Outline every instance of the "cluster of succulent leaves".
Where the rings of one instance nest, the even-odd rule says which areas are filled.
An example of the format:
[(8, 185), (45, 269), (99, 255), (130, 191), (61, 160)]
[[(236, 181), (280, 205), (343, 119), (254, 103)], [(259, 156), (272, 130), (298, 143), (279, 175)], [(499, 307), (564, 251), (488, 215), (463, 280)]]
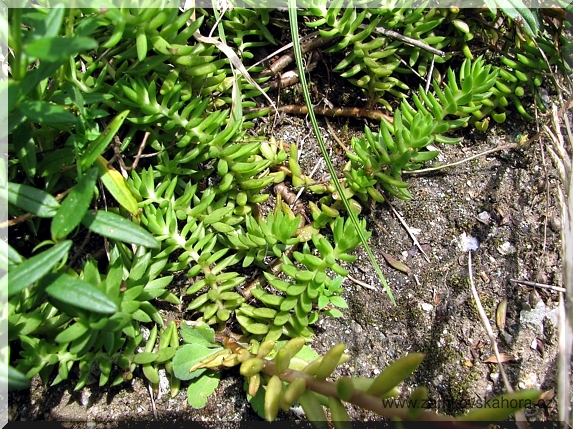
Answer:
[[(245, 133), (252, 125), (241, 109), (257, 105), (251, 98), (259, 94), (231, 65), (215, 44), (194, 40), (197, 31), (207, 32), (217, 19), (206, 10), (150, 9), (36, 9), (10, 9), (10, 78), (2, 90), (9, 94), (9, 160), (5, 173), (9, 216), (19, 218), (10, 231), (9, 244), (2, 240), (2, 269), (9, 270), (8, 297), (10, 388), (25, 387), (34, 374), (53, 385), (67, 379), (76, 362), (80, 371), (76, 389), (84, 387), (97, 364), (101, 384), (119, 384), (139, 370), (156, 389), (161, 365), (171, 376), (172, 396), (179, 392), (179, 380), (195, 379), (188, 389), (190, 402), (198, 385), (213, 390), (219, 373), (207, 370), (243, 363), (234, 351), (216, 342), (211, 327), (233, 326), (253, 342), (250, 351), (256, 355), (258, 344), (276, 342), (276, 353), (286, 338), (312, 339), (312, 325), (322, 315), (341, 317), (345, 263), (354, 262), (353, 250), (360, 244), (358, 227), (367, 237), (365, 221), (357, 226), (340, 215), (341, 200), (333, 186), (313, 182), (298, 166), (296, 145), (290, 144), (290, 157), (282, 143)], [(343, 74), (365, 89), (374, 104), (387, 92), (402, 100), (392, 124), (383, 121), (377, 133), (366, 128), (364, 138), (352, 140), (353, 152), (344, 171), (344, 191), (356, 213), (369, 198), (382, 202), (382, 192), (410, 198), (400, 172), (415, 169), (438, 154), (425, 148), (432, 143), (454, 143), (459, 140), (446, 134), (470, 122), (483, 128), (487, 114), (499, 121), (521, 92), (514, 88), (507, 95), (502, 84), (521, 82), (524, 74), (542, 76), (543, 65), (521, 71), (533, 54), (530, 39), (525, 40), (523, 53), (507, 55), (505, 73), (479, 59), (466, 59), (458, 73), (448, 69), (445, 80), (436, 79), (430, 93), (420, 89), (409, 104), (404, 94), (410, 87), (391, 74), (406, 73), (396, 54), (424, 76), (431, 58), (427, 52), (376, 35), (374, 28), (381, 25), (440, 48), (465, 48), (477, 21), (464, 21), (463, 13), (438, 9), (343, 9), (336, 5), (300, 10), (325, 36), (342, 37), (330, 50), (345, 50), (346, 57), (336, 70), (348, 70)], [(231, 9), (221, 19), (218, 32), (245, 62), (253, 57), (252, 49), (275, 42), (269, 28), (273, 14), (268, 10)], [(270, 197), (262, 191), (289, 178), (293, 185), (324, 196), (310, 207), (313, 222), (307, 225), (282, 201), (266, 217), (257, 208)], [(156, 303), (182, 304), (172, 281), (177, 273), (187, 272), (188, 314), (201, 332), (175, 322), (165, 323)], [(241, 294), (249, 267), (264, 271), (264, 280)], [(542, 45), (551, 62), (560, 61), (552, 47)], [(278, 385), (270, 376), (259, 379), (260, 386)], [(255, 380), (248, 388), (253, 398), (260, 394)], [(179, 347), (179, 333), (187, 344)], [(278, 271), (268, 267), (273, 258)], [(389, 62), (379, 63), (388, 52)]]
[[(390, 99), (402, 100), (409, 98), (411, 74), (425, 78), (434, 63), (432, 77), (441, 84), (444, 77), (438, 66), (456, 58), (452, 52), (461, 51), (468, 60), (475, 60), (474, 49), (486, 47), (500, 51), (501, 71), (497, 79), (490, 105), (493, 118), (500, 123), (504, 121), (509, 109), (514, 108), (525, 118), (532, 119), (531, 109), (526, 109), (521, 102), (522, 97), (534, 97), (536, 105), (543, 112), (546, 107), (536, 89), (542, 85), (550, 66), (558, 66), (563, 72), (570, 73), (571, 69), (561, 51), (570, 52), (572, 44), (557, 26), (544, 22), (539, 9), (527, 9), (520, 0), (514, 0), (507, 3), (500, 3), (503, 14), (493, 9), (496, 2), (492, 0), (490, 8), (474, 9), (453, 7), (447, 8), (425, 8), (423, 4), (413, 8), (406, 2), (389, 2), (376, 9), (350, 8), (348, 2), (336, 1), (327, 6), (318, 3), (302, 13), (308, 17), (306, 25), (312, 28), (317, 28), (321, 36), (336, 38), (336, 42), (324, 52), (341, 52), (345, 57), (333, 68), (352, 83), (362, 89), (368, 100), (384, 105), (391, 112), (395, 106)], [(388, 30), (397, 32), (404, 36), (421, 41), (430, 47), (447, 52), (444, 56), (412, 46), (389, 35)], [(478, 121), (483, 121), (489, 112), (474, 115)], [(487, 124), (479, 124), (480, 129), (487, 130)], [(569, 28), (570, 23), (563, 22), (565, 28)]]
[[(6, 266), (10, 268), (9, 339), (13, 348), (11, 375), (29, 378), (39, 373), (45, 383), (57, 369), (54, 385), (66, 379), (74, 363), (78, 362), (81, 374), (76, 389), (83, 388), (95, 363), (100, 367), (100, 385), (128, 380), (138, 364), (151, 383), (158, 383), (156, 364), (168, 363), (171, 351), (154, 353), (155, 339), (147, 341), (145, 352), (141, 352), (140, 323), (152, 323), (160, 340), (171, 336), (152, 300), (159, 299), (178, 306), (180, 298), (169, 289), (174, 273), (184, 270), (193, 281), (185, 292), (195, 298), (188, 307), (209, 324), (223, 324), (234, 314), (245, 334), (278, 340), (283, 335), (312, 337), (308, 325), (315, 322), (321, 309), (326, 315), (341, 316), (332, 305), (347, 306), (342, 298), (341, 277), (333, 278), (325, 273), (330, 268), (345, 274), (337, 261), (353, 259), (349, 254), (357, 244), (351, 223), (341, 218), (333, 225), (338, 243), (333, 246), (325, 237), (314, 236), (325, 262), (312, 254), (308, 243), (294, 257), (301, 265), (295, 265), (284, 253), (302, 240), (296, 237), (300, 219), (283, 205), (264, 218), (255, 209), (270, 196), (259, 191), (285, 179), (285, 172), (269, 170), (288, 158), (278, 144), (254, 139), (246, 142), (240, 106), (249, 106), (240, 93), (232, 115), (219, 102), (230, 94), (231, 70), (222, 68), (227, 59), (214, 59), (212, 46), (202, 44), (182, 45), (201, 25), (202, 16), (186, 27), (191, 11), (178, 15), (177, 10), (112, 10), (86, 13), (74, 9), (66, 19), (64, 9), (11, 10), (17, 59), (10, 85), (10, 154), (8, 196), (10, 216), (32, 216), (17, 228), (30, 228), (35, 237), (29, 242), (13, 240), (6, 247)], [(266, 269), (265, 260), (270, 256), (283, 258), (283, 271), (293, 278), (288, 292), (286, 282), (273, 278), (272, 282), (288, 294), (285, 299), (259, 287), (252, 291), (258, 306), (249, 305), (235, 289), (246, 280), (238, 273), (253, 264)], [(134, 145), (145, 134), (155, 160), (127, 173), (123, 166), (116, 168), (108, 161), (115, 156), (135, 156)], [(91, 234), (105, 237), (94, 242), (105, 249), (106, 262), (99, 262), (90, 256), (75, 264)], [(110, 372), (115, 362), (123, 371), (117, 375)], [(209, 96), (218, 91), (222, 97), (214, 100)], [(39, 67), (27, 67), (39, 59)], [(61, 37), (61, 31), (74, 36)]]
[(203, 323), (192, 323), (181, 326), (181, 334), (185, 343), (177, 351), (173, 359), (173, 370), (176, 377), (191, 383), (188, 393), (188, 402), (197, 409), (206, 405), (206, 398), (212, 394), (219, 384), (221, 368), (239, 366), (240, 374), (244, 377), (248, 400), (259, 415), (268, 421), (274, 421), (279, 411), (289, 412), (292, 406), (300, 405), (308, 418), (318, 429), (329, 427), (325, 409), (329, 411), (331, 420), (336, 429), (346, 428), (351, 420), (344, 403), (357, 405), (395, 421), (438, 420), (442, 422), (483, 422), (502, 421), (524, 406), (529, 406), (539, 398), (540, 391), (532, 389), (503, 394), (492, 398), (483, 407), (470, 410), (465, 414), (453, 418), (436, 414), (428, 409), (429, 390), (421, 385), (406, 396), (401, 394), (400, 384), (414, 373), (425, 357), (423, 353), (410, 353), (392, 362), (376, 378), (340, 376), (335, 375), (337, 368), (347, 362), (350, 357), (345, 351), (345, 345), (339, 342), (321, 356), (308, 346), (305, 339), (298, 337), (285, 341), (266, 340), (261, 342), (251, 339), (248, 343), (239, 342), (223, 334), (216, 335), (213, 329)]

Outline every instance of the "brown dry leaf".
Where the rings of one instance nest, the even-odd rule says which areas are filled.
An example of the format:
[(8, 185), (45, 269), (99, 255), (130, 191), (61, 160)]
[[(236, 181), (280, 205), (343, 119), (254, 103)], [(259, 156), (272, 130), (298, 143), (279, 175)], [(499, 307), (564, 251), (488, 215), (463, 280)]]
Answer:
[[(500, 353), (500, 357), (501, 361), (500, 363), (503, 363), (514, 360), (517, 358), (515, 356), (505, 353)], [(495, 355), (493, 355), (484, 361), (484, 363), (498, 363), (497, 359)]]
[(535, 403), (537, 405), (546, 404), (553, 400), (555, 396), (555, 392), (553, 388), (549, 390), (541, 393), (541, 394)]
[(462, 363), (467, 367), (473, 367), (473, 363), (469, 360), (466, 360)]
[(380, 251), (380, 252), (390, 266), (409, 275), (411, 273), (411, 269), (403, 263), (396, 259), (392, 256), (382, 251)]

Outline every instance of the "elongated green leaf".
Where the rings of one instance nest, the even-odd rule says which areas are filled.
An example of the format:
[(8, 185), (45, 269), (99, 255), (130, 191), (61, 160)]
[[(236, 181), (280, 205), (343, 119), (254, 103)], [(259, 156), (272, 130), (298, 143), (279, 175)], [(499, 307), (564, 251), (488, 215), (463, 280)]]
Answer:
[(32, 121), (43, 124), (57, 124), (76, 123), (77, 117), (62, 107), (42, 100), (27, 100), (20, 103), (19, 108), (22, 113)]
[[(8, 376), (8, 391), (27, 389), (30, 385), (30, 381), (25, 375), (21, 373), (11, 366), (8, 366), (7, 376)], [(2, 384), (6, 386), (5, 380), (1, 380)]]
[[(89, 337), (89, 325), (86, 323), (81, 322), (77, 322), (69, 325), (66, 329), (62, 331), (55, 337), (55, 341), (59, 343), (69, 343), (83, 336)], [(84, 334), (88, 333), (87, 335)]]
[(73, 278), (65, 274), (61, 274), (55, 278), (46, 288), (46, 293), (63, 302), (77, 307), (99, 313), (108, 314), (113, 314), (119, 310), (115, 302), (94, 286), (82, 280)]
[(98, 172), (97, 168), (91, 168), (80, 180), (63, 201), (52, 221), (51, 226), (51, 233), (54, 240), (58, 240), (67, 236), (79, 224), (89, 208), (90, 203), (93, 197), (94, 186), (97, 180)]
[(526, 389), (528, 390), (515, 391), (511, 393), (506, 393), (495, 397), (489, 400), (483, 407), (474, 409), (465, 415), (457, 417), (457, 420), (464, 421), (471, 421), (476, 422), (481, 421), (485, 422), (490, 421), (502, 421), (521, 409), (530, 408), (540, 396), (541, 392), (535, 389)]
[(34, 31), (32, 35), (30, 40), (37, 40), (46, 37), (54, 37), (59, 33), (65, 13), (65, 8), (54, 8), (46, 15), (41, 18), (36, 20), (36, 24), (34, 26)]
[(42, 190), (26, 185), (9, 182), (8, 185), (8, 201), (12, 204), (27, 212), (43, 218), (49, 218), (55, 216), (56, 213), (60, 206), (57, 200), (50, 194)]
[(510, 17), (518, 22), (529, 36), (534, 37), (538, 36), (540, 23), (537, 17), (538, 10), (527, 8), (522, 0), (509, 0), (509, 5), (504, 1), (498, 1), (499, 7)]
[(48, 61), (58, 61), (67, 59), (70, 56), (74, 56), (80, 52), (97, 48), (97, 42), (92, 38), (76, 36), (72, 37), (56, 37), (45, 37), (39, 38), (29, 43), (24, 47), (24, 51), (29, 55), (38, 59)]
[(21, 81), (9, 81), (8, 88), (8, 108), (9, 112), (12, 112), (19, 102), (43, 80), (53, 75), (53, 74), (67, 59), (67, 57), (56, 62), (42, 62), (39, 67), (27, 73)]
[(151, 234), (139, 226), (119, 215), (101, 210), (97, 211), (90, 211), (84, 216), (81, 222), (92, 231), (103, 236), (121, 241), (140, 245), (151, 248), (159, 248), (160, 244)]
[(133, 362), (137, 364), (148, 364), (156, 361), (158, 356), (158, 354), (157, 353), (149, 352), (141, 352), (143, 353), (139, 353), (134, 356)]
[(108, 191), (111, 193), (118, 203), (128, 210), (131, 214), (137, 214), (139, 211), (136, 200), (129, 188), (128, 188), (125, 180), (121, 174), (116, 170), (108, 165), (107, 161), (103, 157), (99, 156), (96, 163), (101, 175), (101, 180)]
[[(309, 115), (312, 123), (314, 132), (320, 147), (325, 162), (332, 177), (337, 177), (337, 174), (330, 159), (320, 131), (312, 105), (306, 80), (302, 54), (299, 39), (297, 9), (296, 0), (289, 0), (289, 14), (292, 40), (294, 41), (293, 48), (297, 65), (300, 81), (303, 91), (304, 98), (309, 111)], [(340, 183), (338, 180), (332, 180), (335, 186), (353, 223), (354, 224), (370, 260), (392, 303), (396, 304), (394, 297), (378, 264), (368, 244), (355, 212), (351, 208)]]
[(125, 119), (129, 113), (129, 109), (121, 112), (115, 117), (98, 137), (97, 139), (90, 143), (90, 144), (86, 151), (80, 159), (80, 165), (84, 170), (92, 166), (96, 160), (105, 150), (119, 130)]
[(9, 271), (9, 283), (8, 292), (10, 296), (20, 292), (25, 288), (43, 277), (50, 272), (55, 265), (69, 252), (72, 244), (72, 240), (66, 240), (39, 254), (27, 260)]
[(27, 176), (32, 180), (36, 174), (37, 159), (36, 152), (36, 144), (32, 136), (31, 128), (27, 126), (19, 126), (12, 134), (12, 140), (15, 147), (18, 159)]
[[(24, 262), (24, 258), (11, 246), (7, 243), (7, 251), (8, 265), (17, 264), (15, 265), (20, 264)], [(5, 243), (4, 241), (1, 242)]]

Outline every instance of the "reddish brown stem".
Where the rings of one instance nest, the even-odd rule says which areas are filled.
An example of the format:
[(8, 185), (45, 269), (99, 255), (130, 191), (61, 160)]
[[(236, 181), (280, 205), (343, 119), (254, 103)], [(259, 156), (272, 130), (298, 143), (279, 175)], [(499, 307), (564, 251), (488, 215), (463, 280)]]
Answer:
[[(386, 403), (381, 399), (362, 391), (356, 390), (348, 402), (373, 412), (387, 419), (397, 419), (403, 421), (413, 421), (405, 407), (400, 407), (397, 401), (393, 403), (390, 399)], [(302, 371), (288, 369), (282, 373), (278, 371), (273, 360), (264, 359), (264, 363), (263, 372), (269, 375), (277, 375), (284, 381), (291, 382), (298, 378), (305, 379), (308, 390), (330, 397), (338, 398), (337, 388), (336, 383), (324, 380), (320, 380)], [(416, 421), (432, 422), (434, 427), (439, 427), (453, 429), (474, 429), (476, 427), (466, 422), (457, 421), (452, 417), (438, 414), (429, 410), (424, 410)], [(231, 338), (227, 337), (223, 334), (218, 334), (217, 338), (226, 347), (231, 349), (233, 353), (238, 354), (240, 350), (245, 348)]]
[[(315, 106), (313, 110), (315, 114), (319, 115), (335, 117), (335, 116), (352, 117), (359, 118), (363, 117), (379, 121), (383, 119), (383, 118), (392, 123), (394, 118), (378, 110), (354, 107), (339, 107), (329, 108), (321, 106)], [(299, 115), (304, 115), (308, 114), (308, 107), (301, 105), (287, 105), (278, 107), (278, 110), (285, 113)], [(245, 109), (243, 114), (257, 112), (268, 108), (253, 108), (251, 109)]]

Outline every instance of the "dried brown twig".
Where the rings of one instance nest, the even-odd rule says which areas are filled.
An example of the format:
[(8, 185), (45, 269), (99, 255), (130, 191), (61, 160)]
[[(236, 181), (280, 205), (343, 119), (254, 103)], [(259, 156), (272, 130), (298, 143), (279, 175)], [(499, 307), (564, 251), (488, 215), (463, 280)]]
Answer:
[[(557, 395), (559, 418), (566, 428), (571, 418), (569, 410), (571, 401), (571, 379), (570, 370), (573, 340), (573, 304), (572, 300), (573, 292), (573, 177), (572, 160), (573, 146), (571, 126), (568, 116), (563, 114), (571, 107), (571, 98), (558, 110), (557, 106), (553, 105), (551, 117), (551, 126), (545, 123), (543, 130), (549, 138), (551, 144), (547, 148), (555, 166), (559, 173), (562, 182), (558, 187), (558, 193), (561, 206), (562, 218), (562, 228), (561, 232), (562, 244), (562, 262), (563, 284), (567, 294), (560, 293), (559, 314), (559, 341)], [(561, 130), (561, 117), (565, 125), (567, 133), (566, 139)]]
[[(294, 61), (294, 52), (289, 52), (288, 54), (284, 55), (274, 62), (270, 67), (259, 74), (258, 77), (263, 77), (274, 76)], [(312, 50), (333, 42), (339, 38), (326, 38), (320, 36), (307, 42), (301, 45), (302, 55)], [(292, 42), (287, 45), (280, 50), (287, 49), (292, 47)]]
[[(319, 115), (335, 117), (339, 116), (343, 117), (366, 118), (381, 121), (383, 118), (392, 123), (394, 118), (382, 112), (377, 110), (354, 107), (335, 107), (331, 108), (320, 106), (314, 106), (313, 110), (315, 114)], [(306, 106), (298, 105), (287, 105), (278, 107), (278, 112), (299, 115), (304, 115), (308, 114), (308, 109)], [(244, 114), (258, 112), (269, 108), (267, 107), (263, 108), (258, 108), (244, 109)]]
[[(472, 252), (470, 249), (468, 252), (468, 269), (471, 292), (475, 302), (480, 318), (488, 336), (492, 348), (496, 358), (503, 381), (507, 391), (510, 393), (514, 391), (505, 372), (495, 336), (487, 315), (482, 305), (476, 288), (473, 281)], [(521, 410), (515, 413), (516, 423), (520, 429), (526, 429), (526, 420), (524, 412)]]

